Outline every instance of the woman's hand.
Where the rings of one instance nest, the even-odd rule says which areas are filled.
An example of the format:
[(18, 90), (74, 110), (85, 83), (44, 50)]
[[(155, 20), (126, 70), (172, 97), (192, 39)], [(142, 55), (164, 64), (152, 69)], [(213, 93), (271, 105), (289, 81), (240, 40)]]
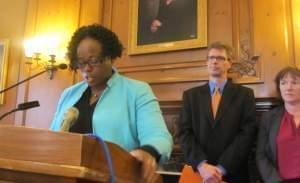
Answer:
[(157, 164), (155, 158), (152, 156), (147, 152), (143, 150), (138, 149), (130, 152), (130, 154), (136, 158), (136, 159), (142, 163), (142, 174), (144, 181), (144, 182), (148, 183), (152, 183), (156, 182), (157, 178), (158, 178), (158, 174), (156, 174)]

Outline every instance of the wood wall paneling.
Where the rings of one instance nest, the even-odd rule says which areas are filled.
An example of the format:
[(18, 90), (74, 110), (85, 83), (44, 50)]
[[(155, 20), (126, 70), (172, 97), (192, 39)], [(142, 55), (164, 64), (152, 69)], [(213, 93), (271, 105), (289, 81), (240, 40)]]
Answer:
[[(24, 28), (26, 13), (28, 2), (27, 0), (12, 0), (8, 1), (4, 0), (0, 0), (0, 22), (1, 26), (0, 33), (0, 39), (9, 39), (8, 69), (6, 83), (6, 87), (10, 86), (14, 84), (18, 81), (20, 64), (22, 56), (22, 44), (23, 38)], [(0, 114), (10, 111), (16, 107), (16, 103), (17, 89), (15, 88), (5, 92), (4, 100), (5, 100), (3, 105), (0, 105)], [(6, 123), (12, 124), (14, 121), (14, 115), (9, 115), (1, 121), (1, 124), (8, 124)]]
[[(180, 51), (169, 52), (131, 56), (126, 53), (116, 63), (120, 72), (130, 77), (142, 80), (148, 82), (153, 86), (159, 84), (159, 87), (164, 89), (159, 91), (166, 91), (173, 83), (182, 82), (194, 83), (194, 86), (203, 81), (208, 79), (205, 67), (206, 50), (202, 48), (203, 49), (195, 49)], [(224, 1), (218, 0), (208, 1), (208, 42), (221, 41), (231, 45), (236, 48), (237, 61), (241, 61), (241, 58), (245, 60), (246, 56), (254, 55), (253, 42), (253, 36), (252, 31), (253, 27), (252, 8), (252, 1), (244, 0), (228, 0)], [(121, 3), (123, 1), (114, 1), (112, 5), (111, 16), (106, 18), (111, 20), (105, 22), (112, 22), (111, 27), (121, 38), (124, 44), (128, 42), (128, 26), (126, 21), (122, 21), (126, 18), (129, 19), (128, 2), (127, 4)], [(254, 83), (261, 82), (260, 67), (254, 66), (257, 71), (254, 76), (244, 76), (236, 81), (243, 83)], [(171, 98), (162, 98), (167, 95), (158, 91), (157, 95), (160, 100), (171, 100)], [(172, 96), (176, 95), (178, 101), (181, 97), (181, 92), (180, 94), (168, 95), (166, 96)], [(168, 91), (170, 94), (172, 91)]]
[(300, 10), (299, 12), (300, 4), (300, 0), (289, 0), (291, 4), (292, 18), (292, 25), (294, 45), (295, 61), (295, 65), (299, 67), (297, 68), (300, 68), (300, 51), (299, 53), (300, 47)]
[[(115, 1), (109, 5), (112, 5), (111, 12), (111, 17), (107, 16), (106, 19), (111, 19), (104, 22), (112, 22), (111, 26), (112, 30), (116, 32), (125, 46), (125, 51), (121, 59), (117, 60), (116, 64), (120, 72), (130, 77), (138, 79), (143, 80), (152, 84), (157, 83), (172, 83), (180, 81), (188, 81), (193, 78), (196, 78), (195, 75), (199, 75), (198, 71), (195, 72), (197, 66), (201, 70), (202, 66), (206, 56), (204, 49), (194, 49), (183, 51), (176, 51), (160, 53), (129, 56), (126, 49), (128, 41), (129, 27), (128, 28), (129, 14), (129, 3), (124, 3), (124, 1)], [(186, 73), (181, 74), (182, 68), (186, 68)], [(191, 75), (187, 74), (189, 69)], [(203, 77), (200, 79), (204, 79)]]
[(211, 43), (217, 41), (221, 41), (227, 44), (232, 45), (233, 43), (233, 24), (232, 26), (233, 20), (232, 14), (233, 10), (233, 0), (209, 0), (208, 3), (208, 42)]
[(293, 52), (291, 46), (291, 39), (292, 33), (289, 28), (289, 20), (290, 18), (287, 6), (288, 1), (283, 0), (277, 1), (265, 1), (253, 0), (253, 30), (254, 52), (261, 56), (260, 61), (262, 65), (262, 69), (264, 74), (263, 78), (264, 82), (263, 84), (253, 85), (252, 87), (255, 91), (256, 97), (269, 97), (276, 96), (274, 83), (273, 82), (275, 75), (279, 70), (285, 66), (293, 63)]
[[(59, 35), (62, 41), (61, 45), (61, 49), (66, 48), (66, 47), (71, 35), (78, 26), (80, 20), (84, 21), (88, 20), (85, 18), (80, 19), (80, 0), (57, 0), (53, 1), (31, 0), (27, 11), (28, 15), (25, 34), (25, 38), (41, 35)], [(48, 128), (50, 123), (53, 118), (59, 97), (63, 89), (73, 84), (74, 80), (71, 71), (65, 70), (56, 72), (53, 80), (49, 80), (47, 73), (30, 81), (28, 87), (19, 87), (18, 98), (18, 102), (37, 100), (39, 101), (41, 106), (38, 108), (32, 109), (20, 114), (20, 113), (16, 115), (16, 124), (20, 124), (25, 123), (26, 126), (44, 128)], [(35, 67), (31, 69), (31, 74), (37, 73), (45, 68), (42, 67)], [(24, 65), (22, 74), (24, 78), (28, 77), (29, 72), (26, 72), (26, 67), (30, 67), (28, 65)], [(25, 91), (28, 90), (28, 95)]]
[(80, 3), (80, 8), (79, 25), (86, 25), (96, 23), (103, 23), (103, 1), (105, 0), (81, 0)]
[[(146, 81), (150, 83), (156, 95), (160, 101), (180, 101), (184, 90), (204, 83), (207, 79), (206, 62), (206, 49), (204, 48), (129, 56), (126, 49), (128, 41), (129, 19), (129, 0), (107, 0), (103, 1), (91, 0), (57, 0), (53, 1), (29, 0), (23, 2), (24, 7), (28, 5), (27, 17), (25, 27), (25, 36), (67, 27), (64, 31), (70, 34), (79, 26), (97, 22), (101, 23), (116, 32), (125, 46), (124, 56), (116, 61), (116, 65), (120, 72), (129, 77)], [(260, 55), (259, 61), (255, 66), (256, 72), (254, 76), (236, 75), (237, 81), (254, 89), (256, 97), (272, 97), (276, 95), (273, 80), (276, 73), (283, 67), (287, 65), (299, 65), (299, 57), (297, 51), (299, 44), (298, 34), (299, 30), (297, 9), (299, 0), (288, 1), (282, 0), (277, 1), (267, 0), (263, 1), (257, 0), (208, 0), (208, 42), (221, 41), (232, 45), (235, 49), (237, 62), (241, 62), (245, 58), (249, 58), (254, 55)], [(54, 81), (49, 81), (45, 75), (30, 82), (29, 87), (28, 99), (37, 99), (41, 101), (41, 107), (27, 112), (26, 125), (38, 127), (48, 127), (53, 115), (61, 91), (80, 79), (78, 74), (74, 80), (72, 75), (67, 71), (56, 73)], [(21, 79), (27, 76), (23, 64), (20, 71), (9, 76), (10, 83), (19, 74)], [(17, 103), (23, 101), (25, 96), (25, 90), (22, 85), (19, 89)], [(51, 90), (51, 95), (44, 94)], [(23, 118), (17, 117), (18, 121)], [(33, 69), (33, 73), (38, 71)]]
[(233, 13), (232, 17), (233, 21), (232, 25), (233, 27), (232, 35), (233, 33), (233, 41), (234, 55), (233, 64), (230, 72), (237, 74), (233, 77), (235, 82), (240, 83), (254, 83), (263, 82), (261, 71), (261, 63), (258, 56), (257, 60), (253, 57), (258, 55), (254, 52), (253, 43), (253, 21), (252, 17), (253, 7), (251, 0), (233, 0), (232, 9)]
[[(24, 32), (22, 43), (26, 36), (29, 37), (33, 37), (34, 35), (36, 24), (37, 18), (38, 0), (32, 0), (28, 1), (28, 4), (25, 9), (26, 13), (24, 25)], [(26, 66), (25, 62), (29, 61), (31, 61), (26, 59), (29, 59), (24, 57), (24, 47), (21, 54), (19, 76), (19, 81), (26, 79), (29, 75), (30, 75), (31, 71), (30, 67)], [(16, 103), (20, 103), (24, 102), (28, 100), (28, 95), (30, 82), (25, 82), (27, 83), (22, 84), (17, 87), (17, 91), (18, 90)], [(25, 123), (26, 113), (22, 112), (16, 112), (15, 115), (15, 121), (14, 121), (16, 125), (21, 125)]]

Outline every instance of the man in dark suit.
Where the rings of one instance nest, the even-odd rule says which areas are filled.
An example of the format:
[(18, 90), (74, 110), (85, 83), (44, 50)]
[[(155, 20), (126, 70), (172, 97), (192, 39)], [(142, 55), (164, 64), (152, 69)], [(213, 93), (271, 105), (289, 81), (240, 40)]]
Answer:
[(254, 95), (251, 89), (232, 83), (228, 78), (228, 71), (231, 66), (232, 52), (230, 47), (221, 43), (214, 43), (208, 48), (207, 65), (209, 77), (209, 82), (202, 86), (190, 89), (184, 92), (183, 97), (183, 106), (179, 122), (178, 133), (182, 149), (185, 155), (186, 163), (191, 165), (194, 169), (198, 171), (207, 183), (218, 183), (223, 181), (237, 183), (245, 183), (249, 182), (247, 163), (248, 156), (255, 138), (256, 131), (255, 100)]

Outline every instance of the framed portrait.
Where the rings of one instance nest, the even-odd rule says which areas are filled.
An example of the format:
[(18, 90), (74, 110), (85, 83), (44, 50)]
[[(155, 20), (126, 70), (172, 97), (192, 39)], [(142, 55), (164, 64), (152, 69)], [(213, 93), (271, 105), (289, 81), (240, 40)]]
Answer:
[[(6, 39), (0, 39), (0, 90), (3, 90), (5, 87), (7, 73), (8, 57), (8, 51), (9, 41)], [(4, 102), (4, 93), (0, 94), (0, 104), (3, 104)]]
[(203, 47), (207, 46), (207, 0), (130, 0), (130, 8), (128, 50), (129, 55), (141, 54), (148, 53), (169, 51)]

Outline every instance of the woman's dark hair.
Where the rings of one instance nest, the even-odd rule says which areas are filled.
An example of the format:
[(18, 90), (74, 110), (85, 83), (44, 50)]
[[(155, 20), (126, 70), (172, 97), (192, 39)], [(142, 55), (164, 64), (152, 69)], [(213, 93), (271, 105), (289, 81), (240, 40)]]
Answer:
[(276, 90), (280, 98), (281, 101), (282, 99), (282, 98), (280, 90), (280, 80), (282, 80), (285, 76), (290, 75), (293, 77), (299, 77), (300, 79), (300, 70), (296, 67), (289, 66), (284, 68), (278, 72), (275, 78)]
[(77, 48), (79, 44), (83, 39), (87, 38), (91, 38), (98, 41), (102, 46), (102, 57), (111, 59), (112, 61), (116, 59), (117, 57), (121, 57), (123, 49), (122, 43), (120, 41), (115, 33), (101, 25), (97, 24), (91, 24), (93, 25), (83, 26), (77, 29), (75, 33), (73, 35), (70, 42), (69, 42), (67, 55), (70, 61), (70, 67), (73, 71), (77, 69)]

